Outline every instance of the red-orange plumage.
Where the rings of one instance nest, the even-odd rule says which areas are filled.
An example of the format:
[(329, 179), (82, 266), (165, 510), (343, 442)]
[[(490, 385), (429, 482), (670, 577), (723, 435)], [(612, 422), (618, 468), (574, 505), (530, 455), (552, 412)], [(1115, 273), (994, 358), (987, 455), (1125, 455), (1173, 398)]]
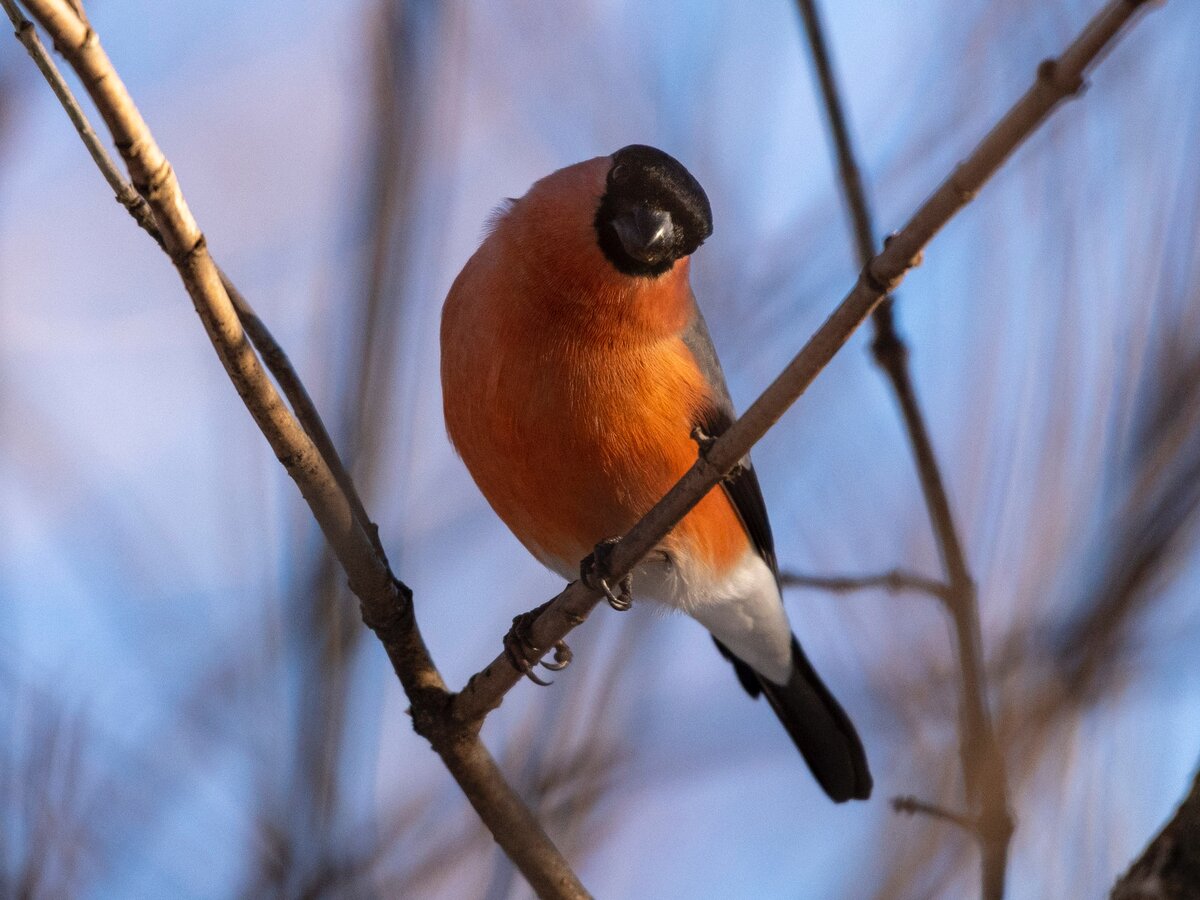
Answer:
[[(733, 419), (733, 405), (688, 282), (689, 256), (712, 232), (711, 209), (702, 188), (680, 163), (658, 149), (633, 144), (614, 153), (554, 172), (495, 217), (490, 234), (459, 275), (444, 305), (441, 336), (444, 409), (449, 434), (480, 489), (514, 534), (546, 565), (569, 578), (599, 541), (624, 534), (696, 460), (695, 425), (720, 433)], [(758, 481), (747, 458), (744, 468), (706, 496), (634, 572), (634, 594), (685, 611), (709, 630), (750, 694), (765, 696), (823, 787), (837, 801), (870, 795), (871, 779), (860, 741), (848, 717), (809, 664), (791, 631), (780, 595), (770, 528)]]
[[(680, 335), (694, 312), (686, 258), (660, 279), (633, 279), (620, 275), (602, 257), (591, 218), (610, 162), (607, 156), (579, 164), (540, 181), (496, 223), (494, 232), (457, 278), (444, 307), (442, 330), (442, 373), (450, 437), (497, 514), (535, 555), (559, 569), (573, 566), (601, 540), (623, 534), (696, 461), (697, 448), (690, 435), (701, 409), (713, 402), (712, 389)], [(688, 515), (665, 541), (722, 573), (744, 554), (749, 544), (740, 520), (723, 490), (716, 488)]]

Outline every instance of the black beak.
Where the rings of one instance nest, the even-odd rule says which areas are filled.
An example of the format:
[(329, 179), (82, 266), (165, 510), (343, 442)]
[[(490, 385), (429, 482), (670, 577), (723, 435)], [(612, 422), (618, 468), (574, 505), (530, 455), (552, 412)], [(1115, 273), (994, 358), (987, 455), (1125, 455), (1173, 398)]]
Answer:
[(670, 258), (676, 244), (675, 228), (670, 214), (665, 211), (640, 205), (615, 217), (612, 221), (612, 225), (626, 253), (634, 259), (649, 265), (655, 265)]

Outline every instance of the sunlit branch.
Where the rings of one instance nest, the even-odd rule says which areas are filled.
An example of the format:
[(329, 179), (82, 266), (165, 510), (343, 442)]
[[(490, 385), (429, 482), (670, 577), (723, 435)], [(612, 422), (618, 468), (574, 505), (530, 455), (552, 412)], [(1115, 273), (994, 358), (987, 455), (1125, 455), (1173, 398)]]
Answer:
[[(218, 269), (222, 283), (247, 334), (263, 362), (282, 390), (297, 418), (315, 444), (349, 499), (361, 524), (376, 543), (377, 552), (384, 553), (378, 543), (377, 533), (368, 516), (320, 415), (286, 353), (248, 301), (223, 271)], [(113, 191), (117, 202), (124, 206), (137, 223), (165, 250), (163, 240), (147, 202), (124, 177), (97, 135), (37, 34), (32, 22), (24, 18), (15, 4), (10, 0), (3, 5), (16, 29), (16, 35), (28, 52), (56, 95), (96, 165)]]
[[(290, 476), (295, 480), (361, 602), (364, 621), (377, 633), (413, 706), (414, 728), (429, 740), (495, 838), (542, 897), (586, 898), (587, 892), (529, 810), (507, 782), (473, 729), (463, 727), (444, 714), (448, 693), (421, 637), (412, 609), (411, 592), (393, 576), (344, 468), (341, 479), (329, 466), (337, 457), (321, 425), (328, 458), (283, 402), (247, 339), (246, 331), (262, 325), (251, 312), (245, 326), (223, 276), (207, 250), (206, 241), (184, 199), (174, 173), (80, 8), (66, 0), (28, 0), (26, 6), (79, 76), (104, 119), (130, 173), (135, 192), (130, 193), (98, 141), (14, 0), (0, 0), (27, 49), (51, 84), (120, 200), (172, 258), (220, 359), (244, 403)], [(292, 392), (310, 410), (312, 405), (296, 377)], [(273, 361), (286, 360), (281, 349)]]

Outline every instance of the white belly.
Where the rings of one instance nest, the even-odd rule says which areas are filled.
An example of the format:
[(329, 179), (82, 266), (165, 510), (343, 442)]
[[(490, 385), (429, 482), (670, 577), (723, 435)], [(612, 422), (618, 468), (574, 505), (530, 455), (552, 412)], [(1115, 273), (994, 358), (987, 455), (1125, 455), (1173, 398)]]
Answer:
[[(633, 596), (636, 601), (649, 601), (684, 612), (702, 624), (737, 657), (777, 684), (786, 684), (792, 668), (791, 645), (792, 633), (774, 576), (766, 562), (755, 552), (749, 550), (737, 565), (722, 578), (714, 578), (706, 566), (693, 564), (685, 555), (668, 559), (664, 553), (656, 551), (634, 571)], [(570, 581), (579, 578), (578, 562), (542, 558), (543, 563)]]

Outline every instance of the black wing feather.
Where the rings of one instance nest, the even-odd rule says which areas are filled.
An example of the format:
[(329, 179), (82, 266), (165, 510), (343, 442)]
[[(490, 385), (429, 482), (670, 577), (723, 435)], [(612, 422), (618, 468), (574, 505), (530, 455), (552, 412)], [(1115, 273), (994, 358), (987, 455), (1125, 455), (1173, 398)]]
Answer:
[[(765, 696), (822, 787), (833, 800), (866, 799), (871, 793), (872, 781), (863, 747), (850, 719), (811, 666), (793, 635), (792, 642), (792, 671), (787, 684), (780, 685), (770, 682), (732, 653), (714, 636), (717, 649), (733, 666), (739, 681), (751, 697)], [(713, 401), (698, 413), (694, 424), (712, 438), (723, 434), (734, 421), (734, 408), (703, 317), (698, 309), (682, 337), (713, 390)], [(723, 481), (723, 487), (758, 552), (768, 564), (779, 582), (774, 542), (759, 482), (747, 456), (737, 473)]]
[[(773, 537), (760, 484), (748, 457), (743, 460), (741, 468), (722, 482), (722, 486), (739, 516), (757, 552), (762, 556), (778, 579), (778, 571)], [(696, 423), (705, 433), (717, 438), (729, 428), (733, 420), (731, 414), (716, 408), (711, 408), (703, 411)]]
[[(714, 391), (714, 403), (700, 411), (693, 425), (698, 426), (709, 436), (718, 437), (730, 427), (734, 420), (733, 404), (703, 316), (696, 306), (695, 315), (683, 335), (683, 339)], [(761, 488), (748, 455), (742, 462), (742, 467), (732, 476), (723, 481), (722, 486), (742, 521), (753, 544), (778, 578), (778, 571), (773, 537)]]

